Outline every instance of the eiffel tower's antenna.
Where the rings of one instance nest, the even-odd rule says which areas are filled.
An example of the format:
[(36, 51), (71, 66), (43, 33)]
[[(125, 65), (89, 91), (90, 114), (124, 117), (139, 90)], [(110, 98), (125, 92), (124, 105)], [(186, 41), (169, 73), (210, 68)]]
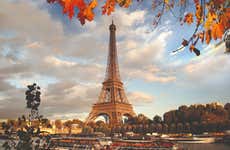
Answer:
[(114, 18), (112, 15), (112, 24), (114, 24), (113, 18)]

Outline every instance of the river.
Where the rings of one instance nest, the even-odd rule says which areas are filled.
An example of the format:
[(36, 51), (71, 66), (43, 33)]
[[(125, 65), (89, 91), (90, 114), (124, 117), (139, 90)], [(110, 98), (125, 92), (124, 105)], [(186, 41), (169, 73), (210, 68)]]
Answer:
[(230, 145), (228, 145), (220, 143), (215, 143), (211, 144), (180, 144), (181, 147), (185, 150), (230, 150)]

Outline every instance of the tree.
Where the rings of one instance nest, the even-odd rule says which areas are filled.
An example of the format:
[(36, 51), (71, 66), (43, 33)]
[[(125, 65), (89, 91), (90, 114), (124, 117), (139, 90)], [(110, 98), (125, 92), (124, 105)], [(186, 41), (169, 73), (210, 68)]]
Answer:
[(163, 133), (168, 133), (169, 128), (168, 124), (165, 123), (162, 125), (163, 127), (162, 131), (163, 129)]
[[(223, 0), (193, 0), (191, 4), (191, 0), (182, 0), (178, 1), (172, 0), (153, 0), (151, 5), (149, 5), (153, 11), (154, 15), (153, 26), (158, 26), (162, 20), (162, 16), (166, 14), (171, 13), (174, 18), (181, 23), (181, 25), (185, 24), (190, 25), (194, 24), (195, 28), (193, 34), (188, 38), (182, 40), (182, 46), (178, 49), (172, 52), (177, 52), (183, 48), (189, 46), (189, 50), (199, 56), (201, 52), (196, 48), (196, 44), (200, 41), (202, 43), (205, 41), (208, 45), (213, 38), (213, 40), (222, 39), (223, 34), (230, 28), (229, 17), (230, 19), (230, 9), (229, 11), (230, 2)], [(86, 21), (92, 21), (95, 15), (93, 11), (98, 5), (98, 0), (85, 1), (87, 0), (47, 0), (48, 3), (57, 3), (61, 5), (63, 9), (63, 13), (68, 15), (71, 20), (77, 12), (77, 18), (83, 26)], [(113, 12), (115, 12), (116, 5), (119, 5), (120, 7), (127, 8), (132, 4), (132, 0), (105, 0), (105, 4), (101, 7), (102, 9), (102, 14), (105, 15), (105, 14), (109, 15)], [(142, 4), (144, 0), (136, 0), (138, 3)], [(176, 11), (179, 9), (181, 11)]]
[[(170, 123), (174, 122), (174, 118), (173, 111), (169, 111), (169, 112), (164, 113), (163, 118), (164, 118), (164, 122), (168, 124), (172, 124)], [(153, 118), (153, 120), (154, 120), (154, 119)]]
[(230, 111), (230, 103), (226, 103), (224, 106), (224, 109), (228, 111)]
[(150, 126), (150, 131), (151, 133), (156, 132), (157, 132), (156, 125), (157, 124), (151, 123)]
[(136, 123), (140, 124), (144, 124), (149, 122), (149, 119), (143, 114), (138, 114), (137, 118), (136, 119)]
[(147, 124), (143, 124), (143, 132), (144, 134), (149, 133), (149, 125)]
[(185, 123), (184, 131), (187, 133), (190, 133), (191, 131), (191, 127), (190, 123), (186, 122), (188, 123)]
[(32, 84), (34, 85), (30, 85), (26, 86), (28, 87), (28, 89), (25, 93), (26, 95), (27, 104), (27, 108), (31, 108), (33, 110), (37, 110), (40, 104), (41, 99), (40, 98), (41, 93), (40, 91), (40, 87), (35, 84), (37, 83)]
[(153, 122), (156, 123), (162, 123), (162, 118), (160, 116), (156, 115), (155, 115), (153, 119)]
[[(9, 140), (6, 141), (3, 145), (5, 149), (9, 149), (26, 150), (32, 150), (32, 141), (33, 143), (32, 137), (37, 136), (40, 138), (40, 126), (43, 125), (51, 127), (49, 120), (42, 117), (44, 116), (40, 115), (39, 116), (39, 112), (38, 108), (40, 104), (41, 101), (40, 96), (41, 95), (40, 88), (37, 84), (33, 83), (35, 84), (29, 85), (27, 87), (27, 91), (25, 92), (26, 98), (26, 107), (31, 110), (28, 118), (24, 115), (23, 115), (16, 120), (8, 120), (7, 124), (6, 122), (2, 123), (2, 127), (5, 131), (5, 133)], [(14, 134), (16, 130), (18, 140), (17, 144), (11, 139), (14, 139), (15, 133), (13, 136), (13, 132)], [(45, 144), (48, 145), (49, 141), (48, 137)], [(43, 147), (46, 149), (49, 147)], [(39, 147), (39, 143), (37, 146)]]
[(55, 127), (60, 130), (61, 128), (62, 130), (62, 121), (60, 120), (55, 120)]
[(171, 123), (169, 127), (170, 134), (171, 133), (176, 133), (176, 124), (175, 123)]
[(184, 131), (184, 127), (182, 123), (178, 123), (177, 126), (177, 133), (182, 133)]
[(68, 134), (71, 134), (72, 126), (73, 122), (70, 120), (66, 120), (68, 121), (64, 122), (63, 126), (64, 124), (64, 128), (65, 126), (68, 130)]
[(228, 117), (230, 121), (230, 103), (226, 103), (224, 106), (224, 108), (228, 113)]
[(163, 129), (163, 127), (161, 123), (157, 123), (156, 126), (157, 133), (162, 133)]
[(52, 128), (52, 126), (50, 120), (46, 118), (42, 118), (40, 121), (40, 123), (42, 126), (43, 127), (48, 128)]
[(188, 107), (185, 105), (181, 105), (183, 106), (179, 106), (178, 110), (181, 112), (184, 112), (188, 110)]
[(193, 121), (195, 122), (192, 122), (191, 129), (192, 133), (198, 134), (196, 133), (201, 133), (199, 127), (199, 123), (197, 121)]
[(74, 119), (72, 120), (73, 124), (77, 124), (82, 127), (84, 123), (80, 120), (78, 119)]
[(93, 128), (92, 128), (89, 126), (83, 126), (82, 133), (83, 134), (88, 135), (93, 133)]

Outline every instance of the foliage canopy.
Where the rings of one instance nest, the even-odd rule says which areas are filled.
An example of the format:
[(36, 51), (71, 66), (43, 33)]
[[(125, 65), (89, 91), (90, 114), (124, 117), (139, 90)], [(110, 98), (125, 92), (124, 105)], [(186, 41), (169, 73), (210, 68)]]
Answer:
[[(177, 0), (179, 1), (171, 0), (152, 0), (152, 5), (150, 6), (153, 11), (153, 16), (155, 16), (153, 20), (153, 25), (155, 26), (159, 25), (161, 19), (165, 12), (169, 12), (176, 18), (177, 18), (181, 25), (186, 24), (190, 25), (194, 24), (196, 27), (193, 33), (190, 38), (182, 40), (182, 46), (178, 49), (172, 52), (177, 52), (183, 48), (188, 46), (190, 51), (195, 53), (198, 57), (200, 55), (200, 51), (195, 47), (198, 42), (204, 43), (209, 44), (211, 40), (215, 40), (220, 39), (221, 41), (224, 34), (230, 27), (230, 2), (225, 0)], [(67, 14), (71, 20), (77, 12), (77, 18), (83, 26), (86, 21), (92, 21), (95, 16), (94, 9), (99, 5), (97, 0), (47, 0), (48, 3), (57, 3), (61, 5), (63, 9), (63, 14)], [(134, 4), (132, 0), (102, 0), (103, 4), (101, 7), (102, 15), (109, 15), (115, 11), (116, 5), (123, 8), (128, 8), (129, 6)], [(143, 4), (143, 1), (147, 0), (136, 0), (139, 4)], [(175, 12), (179, 8), (179, 15)], [(195, 7), (193, 11), (191, 11), (191, 7)]]

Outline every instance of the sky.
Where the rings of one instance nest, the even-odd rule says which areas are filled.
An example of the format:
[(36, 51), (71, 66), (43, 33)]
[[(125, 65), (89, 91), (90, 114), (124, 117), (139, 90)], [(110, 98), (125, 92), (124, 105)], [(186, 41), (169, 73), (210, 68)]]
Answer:
[(68, 119), (79, 118), (84, 120), (90, 111), (92, 106), (98, 99), (105, 73), (109, 39), (109, 26), (113, 18), (117, 28), (117, 44), (119, 64), (121, 77), (124, 84), (127, 97), (132, 104), (136, 113), (141, 113), (151, 118), (156, 115), (162, 115), (166, 112), (177, 108), (181, 105), (202, 104), (217, 102), (224, 104), (230, 101), (230, 94), (229, 90), (230, 84), (229, 78), (230, 70), (230, 62), (229, 55), (224, 54), (225, 48), (224, 43), (215, 48), (215, 43), (198, 45), (201, 52), (201, 56), (197, 57), (187, 49), (175, 55), (169, 53), (179, 47), (183, 38), (188, 38), (194, 30), (194, 26), (181, 26), (179, 22), (175, 22), (171, 14), (166, 13), (160, 24), (156, 29), (152, 27), (153, 13), (149, 7), (149, 1), (145, 2), (141, 5), (133, 5), (128, 9), (122, 9), (117, 7), (115, 12), (111, 16), (101, 15), (101, 11), (100, 6), (95, 10), (96, 14), (94, 22), (87, 22), (83, 27), (76, 18), (69, 20), (67, 16), (63, 15), (61, 7), (57, 4), (51, 5), (46, 3), (46, 1), (20, 0), (0, 0), (0, 6), (0, 119), (12, 118), (16, 118), (28, 112), (26, 108), (25, 92), (27, 85), (34, 83), (40, 85), (42, 91), (41, 104), (39, 108), (40, 113), (51, 119)]

